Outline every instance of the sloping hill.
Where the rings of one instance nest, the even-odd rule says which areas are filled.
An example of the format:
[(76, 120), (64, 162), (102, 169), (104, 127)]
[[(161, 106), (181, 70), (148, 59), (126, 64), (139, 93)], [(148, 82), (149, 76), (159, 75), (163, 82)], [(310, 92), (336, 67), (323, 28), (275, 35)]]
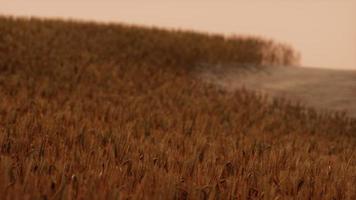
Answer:
[[(356, 121), (339, 114), (320, 114), (313, 109), (306, 108), (277, 99), (270, 103), (267, 98), (242, 89), (230, 93), (196, 79), (194, 68), (201, 62), (212, 64), (220, 63), (281, 64), (291, 64), (295, 61), (292, 49), (263, 40), (247, 38), (233, 39), (189, 32), (171, 31), (111, 24), (100, 24), (54, 20), (1, 18), (0, 23), (0, 199), (214, 199), (355, 199), (356, 172), (355, 147)], [(284, 49), (283, 54), (276, 54), (280, 48)]]

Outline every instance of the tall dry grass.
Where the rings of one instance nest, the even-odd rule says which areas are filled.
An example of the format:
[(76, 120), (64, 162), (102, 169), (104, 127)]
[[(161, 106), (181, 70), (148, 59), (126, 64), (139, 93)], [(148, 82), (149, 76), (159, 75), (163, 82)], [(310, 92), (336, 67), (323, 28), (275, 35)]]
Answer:
[(126, 64), (149, 64), (159, 66), (166, 66), (182, 67), (190, 69), (201, 62), (216, 63), (233, 62), (255, 64), (297, 64), (299, 60), (298, 53), (294, 52), (289, 46), (276, 43), (272, 41), (254, 37), (226, 37), (218, 35), (210, 35), (185, 31), (168, 31), (155, 28), (145, 28), (134, 26), (107, 24), (83, 23), (72, 21), (29, 19), (17, 19), (3, 16), (0, 20), (1, 31), (3, 35), (0, 39), (1, 57), (1, 66), (12, 69), (24, 65), (31, 69), (35, 66), (40, 67), (56, 66), (102, 64), (111, 61)]
[(118, 25), (103, 25), (87, 23), (40, 20), (14, 19), (2, 17), (0, 22), (0, 199), (356, 199), (356, 171), (355, 150), (356, 121), (341, 114), (320, 114), (315, 111), (277, 99), (269, 104), (267, 98), (244, 90), (229, 93), (199, 82), (189, 72), (189, 67), (202, 60), (212, 62), (251, 62), (261, 64), (261, 57), (254, 57), (256, 52), (238, 50), (243, 42), (234, 39), (236, 46), (221, 37), (182, 32), (175, 32)]

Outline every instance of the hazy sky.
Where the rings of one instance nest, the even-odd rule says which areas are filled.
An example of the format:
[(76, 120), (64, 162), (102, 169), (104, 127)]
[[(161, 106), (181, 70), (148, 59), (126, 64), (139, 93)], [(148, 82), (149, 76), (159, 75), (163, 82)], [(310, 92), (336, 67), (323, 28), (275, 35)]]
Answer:
[(302, 65), (316, 67), (356, 69), (356, 0), (234, 0), (132, 0), (75, 0), (60, 0), (56, 1), (50, 0), (0, 0), (0, 14), (5, 14), (29, 16), (63, 17), (70, 18), (87, 19), (99, 21), (112, 21), (155, 26), (199, 30), (199, 31), (229, 34), (244, 34), (262, 36), (290, 44), (302, 53)]

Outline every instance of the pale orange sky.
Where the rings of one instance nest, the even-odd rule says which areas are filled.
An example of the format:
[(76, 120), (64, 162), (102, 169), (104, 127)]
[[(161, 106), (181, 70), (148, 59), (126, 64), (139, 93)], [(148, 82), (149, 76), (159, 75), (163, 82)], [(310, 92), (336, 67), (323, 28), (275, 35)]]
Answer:
[(307, 66), (344, 69), (356, 69), (356, 0), (245, 0), (214, 0), (149, 0), (114, 1), (110, 0), (63, 0), (59, 1), (41, 0), (0, 0), (0, 14), (25, 16), (60, 17), (102, 21), (111, 21), (173, 28), (190, 29), (207, 32), (221, 33), (229, 35), (234, 34), (244, 34), (261, 36), (290, 44), (302, 53), (302, 65)]

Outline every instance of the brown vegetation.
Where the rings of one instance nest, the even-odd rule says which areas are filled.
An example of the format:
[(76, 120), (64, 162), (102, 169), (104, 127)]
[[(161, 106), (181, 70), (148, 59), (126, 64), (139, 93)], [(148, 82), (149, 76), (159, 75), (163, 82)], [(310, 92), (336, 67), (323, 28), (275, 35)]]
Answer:
[(240, 62), (262, 64), (262, 60), (257, 51), (243, 51), (250, 48), (249, 44), (264, 44), (263, 39), (229, 40), (219, 36), (208, 36), (188, 32), (174, 32), (117, 25), (102, 25), (86, 23), (0, 18), (0, 199), (257, 199), (356, 199), (356, 171), (355, 150), (356, 121), (339, 114), (318, 114), (312, 109), (308, 109), (277, 99), (270, 104), (265, 97), (243, 90), (229, 93), (199, 82), (189, 72), (189, 68), (198, 62)]

